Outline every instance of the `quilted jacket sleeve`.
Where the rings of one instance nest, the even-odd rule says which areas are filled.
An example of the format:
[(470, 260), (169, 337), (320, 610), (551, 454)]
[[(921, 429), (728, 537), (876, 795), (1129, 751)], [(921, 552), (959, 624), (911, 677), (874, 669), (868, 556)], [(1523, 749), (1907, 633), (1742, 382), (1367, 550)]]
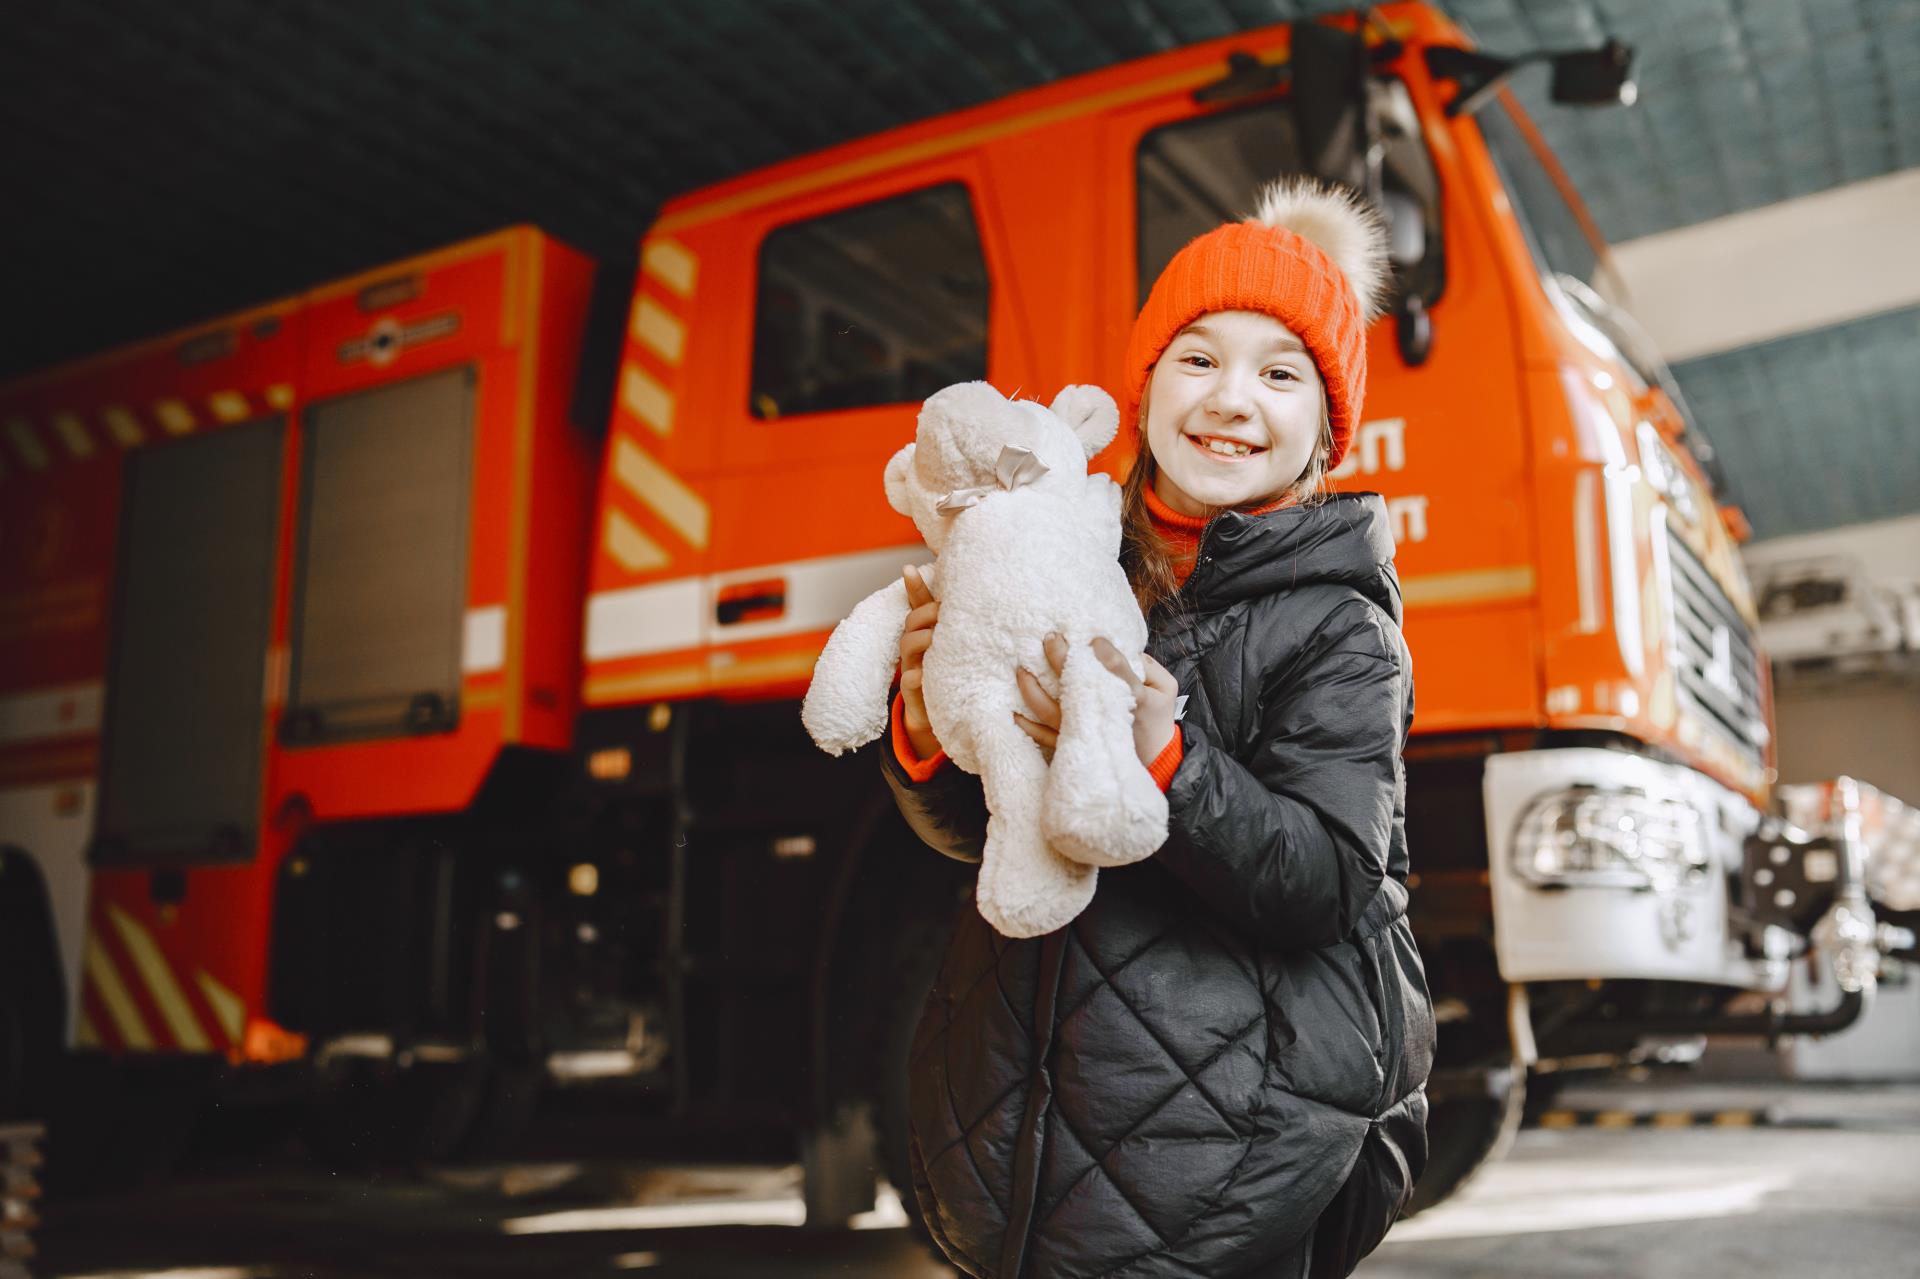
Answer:
[(910, 827), (930, 848), (956, 860), (974, 863), (980, 862), (985, 840), (988, 815), (980, 778), (947, 763), (925, 780), (916, 782), (902, 765), (890, 743), (884, 743), (878, 753), (884, 775), (893, 792), (898, 807)]
[(1184, 757), (1169, 789), (1170, 834), (1157, 859), (1211, 905), (1276, 948), (1313, 947), (1332, 943), (1348, 935), (1385, 877), (1402, 776), (1399, 760), (1409, 703), (1403, 644), (1390, 622), (1363, 601), (1355, 600), (1332, 611), (1304, 647), (1300, 659), (1261, 673), (1259, 732), (1245, 764), (1190, 724), (1182, 723)]

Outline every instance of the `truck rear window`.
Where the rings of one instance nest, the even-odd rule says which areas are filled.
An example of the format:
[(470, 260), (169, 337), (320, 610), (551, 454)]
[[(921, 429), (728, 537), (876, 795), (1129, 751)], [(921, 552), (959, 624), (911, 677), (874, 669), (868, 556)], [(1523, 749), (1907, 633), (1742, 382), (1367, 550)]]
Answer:
[(944, 385), (987, 377), (988, 273), (968, 192), (961, 183), (947, 183), (779, 228), (765, 237), (759, 258), (749, 411), (761, 419), (923, 400)]

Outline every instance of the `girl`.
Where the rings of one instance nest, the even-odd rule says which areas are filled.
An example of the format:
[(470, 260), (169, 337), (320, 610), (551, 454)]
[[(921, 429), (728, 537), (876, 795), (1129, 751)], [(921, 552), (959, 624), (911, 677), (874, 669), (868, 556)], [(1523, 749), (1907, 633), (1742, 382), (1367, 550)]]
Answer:
[[(909, 1054), (913, 1187), (932, 1235), (954, 1264), (974, 1276), (1344, 1276), (1381, 1240), (1423, 1167), (1433, 1015), (1406, 913), (1403, 747), (1414, 704), (1386, 511), (1378, 495), (1322, 493), (1359, 417), (1365, 378), (1365, 332), (1385, 281), (1383, 234), (1371, 212), (1329, 189), (1298, 182), (1269, 189), (1255, 218), (1220, 227), (1185, 246), (1158, 279), (1131, 332), (1125, 417), (1145, 438), (1126, 484), (1127, 570), (1152, 626), (1146, 678), (1136, 678), (1113, 646), (1094, 641), (1103, 661), (1136, 692), (1135, 748), (1169, 795), (1170, 835), (1158, 854), (1132, 867), (1103, 870), (1093, 903), (1069, 926), (1042, 938), (1006, 940), (969, 908), (957, 922)], [(935, 635), (939, 606), (909, 569), (914, 609), (901, 643), (902, 686), (884, 766), (906, 819), (929, 845), (954, 858), (978, 860), (986, 818), (978, 779), (945, 765), (920, 699), (920, 660)], [(1042, 750), (1052, 747), (1060, 711), (1035, 678), (1022, 671), (1023, 725)], [(1059, 671), (1066, 644), (1051, 636), (1046, 657)]]

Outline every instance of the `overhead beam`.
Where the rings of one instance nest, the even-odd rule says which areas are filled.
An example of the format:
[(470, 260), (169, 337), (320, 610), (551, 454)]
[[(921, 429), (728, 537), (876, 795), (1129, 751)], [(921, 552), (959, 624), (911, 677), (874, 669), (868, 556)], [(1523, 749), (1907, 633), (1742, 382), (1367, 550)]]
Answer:
[(1920, 304), (1920, 168), (1908, 170), (1637, 239), (1613, 247), (1614, 266), (1625, 287), (1627, 307), (1652, 335), (1670, 364)]

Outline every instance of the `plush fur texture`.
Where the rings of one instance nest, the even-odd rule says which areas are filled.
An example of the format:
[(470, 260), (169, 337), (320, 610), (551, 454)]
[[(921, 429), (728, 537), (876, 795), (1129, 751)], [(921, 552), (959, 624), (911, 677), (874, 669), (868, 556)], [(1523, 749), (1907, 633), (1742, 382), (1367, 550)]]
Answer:
[(1377, 211), (1354, 193), (1303, 176), (1272, 181), (1260, 194), (1253, 219), (1267, 225), (1286, 229), (1320, 247), (1347, 279), (1367, 323), (1381, 314), (1390, 273), (1385, 227)]
[[(1049, 406), (1005, 398), (984, 382), (946, 387), (923, 405), (915, 442), (898, 451), (885, 470), (889, 504), (910, 517), (938, 557), (927, 578), (942, 607), (933, 643), (923, 659), (928, 720), (954, 765), (981, 776), (991, 820), (975, 897), (983, 918), (1006, 937), (1031, 937), (1071, 922), (1093, 896), (1097, 866), (1126, 864), (1153, 854), (1167, 837), (1167, 803), (1132, 744), (1133, 698), (1125, 683), (1097, 662), (1089, 641), (1104, 635), (1141, 671), (1147, 627), (1120, 565), (1120, 491), (1107, 476), (1087, 472), (1087, 463), (1116, 433), (1119, 415), (1111, 397), (1097, 387), (1069, 386)], [(835, 630), (819, 660), (801, 713), (817, 745), (835, 755), (881, 736), (888, 726), (888, 693), (908, 608), (903, 584), (896, 581), (861, 603)], [(1023, 666), (1062, 702), (1061, 732), (1051, 762), (1012, 718), (1024, 706), (1014, 675)], [(1045, 472), (1008, 488), (1002, 478), (1007, 446), (1033, 454)], [(1070, 650), (1063, 675), (1056, 678), (1041, 648), (1050, 630), (1065, 636)], [(941, 499), (972, 491), (969, 506)]]

